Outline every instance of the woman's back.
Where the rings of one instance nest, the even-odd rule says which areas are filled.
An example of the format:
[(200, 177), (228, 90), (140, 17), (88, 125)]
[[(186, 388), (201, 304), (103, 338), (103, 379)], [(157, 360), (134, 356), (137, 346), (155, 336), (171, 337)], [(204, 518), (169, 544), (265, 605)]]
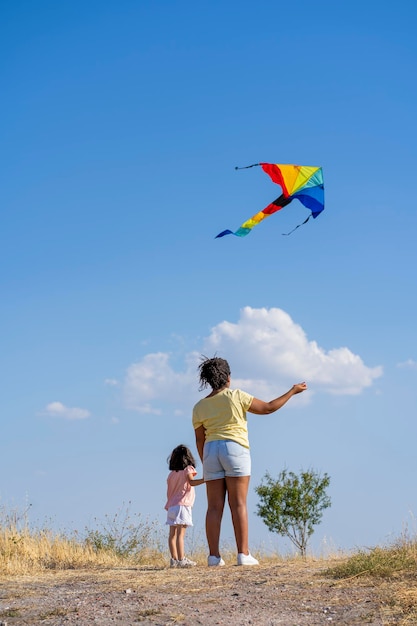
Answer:
[(232, 390), (228, 387), (219, 392), (202, 399), (194, 406), (193, 413), (193, 425), (194, 429), (203, 426), (205, 430), (205, 441), (213, 441), (221, 439), (229, 439), (237, 442), (246, 447), (249, 447), (247, 423), (246, 413), (252, 402), (253, 396), (239, 389)]

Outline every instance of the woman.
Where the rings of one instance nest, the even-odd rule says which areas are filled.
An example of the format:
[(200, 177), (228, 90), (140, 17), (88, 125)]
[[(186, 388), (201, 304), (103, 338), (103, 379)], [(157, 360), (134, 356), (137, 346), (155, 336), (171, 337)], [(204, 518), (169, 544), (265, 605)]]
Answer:
[(220, 530), (226, 495), (231, 512), (238, 554), (237, 565), (257, 565), (258, 561), (250, 554), (248, 543), (248, 529), (247, 498), (251, 469), (246, 412), (262, 415), (273, 413), (279, 409), (294, 395), (308, 389), (305, 382), (293, 386), (287, 393), (268, 402), (260, 400), (242, 390), (230, 390), (230, 368), (228, 362), (220, 357), (204, 358), (199, 367), (201, 389), (210, 386), (212, 391), (209, 395), (198, 402), (193, 408), (193, 424), (195, 431), (197, 449), (203, 464), (203, 473), (206, 484), (208, 505), (206, 517), (206, 532), (209, 549), (208, 566), (221, 566), (225, 564), (219, 553)]

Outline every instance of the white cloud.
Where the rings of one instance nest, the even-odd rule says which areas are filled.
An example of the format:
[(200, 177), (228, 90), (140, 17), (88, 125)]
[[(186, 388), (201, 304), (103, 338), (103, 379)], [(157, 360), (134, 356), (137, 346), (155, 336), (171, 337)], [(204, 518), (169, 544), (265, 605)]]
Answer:
[(91, 415), (89, 411), (85, 409), (75, 407), (71, 408), (66, 406), (60, 402), (56, 401), (48, 404), (42, 414), (52, 417), (57, 417), (70, 420), (78, 420), (87, 418)]
[[(191, 361), (188, 356), (189, 365), (185, 372), (176, 372), (169, 363), (170, 355), (166, 353), (152, 353), (145, 356), (140, 362), (132, 364), (127, 371), (124, 389), (124, 396), (127, 407), (143, 413), (154, 414), (160, 414), (161, 410), (154, 408), (151, 404), (152, 400), (164, 401), (168, 400), (175, 405), (183, 404), (184, 394), (189, 395), (193, 379), (195, 384), (196, 366), (191, 373)], [(197, 356), (194, 360), (196, 363)]]
[(251, 378), (261, 381), (272, 389), (276, 389), (277, 382), (284, 381), (289, 384), (305, 380), (310, 386), (334, 394), (357, 394), (372, 384), (374, 380), (382, 375), (382, 367), (369, 368), (363, 362), (361, 358), (350, 351), (347, 347), (333, 348), (327, 351), (322, 348), (314, 341), (309, 341), (304, 330), (284, 311), (278, 308), (260, 309), (244, 307), (238, 323), (222, 322), (214, 328), (206, 343), (208, 351), (226, 354), (232, 370), (236, 369), (240, 378), (243, 373), (249, 373)]
[(119, 381), (117, 379), (107, 378), (106, 380), (105, 378), (104, 384), (107, 386), (117, 386), (119, 385)]
[[(293, 384), (305, 380), (311, 391), (319, 390), (333, 394), (348, 395), (359, 394), (383, 374), (382, 367), (367, 367), (361, 358), (346, 347), (332, 348), (326, 351), (315, 342), (308, 339), (304, 330), (284, 311), (278, 308), (260, 309), (244, 307), (237, 323), (223, 321), (213, 328), (210, 334), (203, 342), (201, 352), (208, 356), (219, 355), (228, 360), (232, 370), (232, 386), (242, 388), (265, 400), (269, 400), (284, 392)], [(178, 412), (189, 414), (190, 408), (197, 398), (199, 353), (190, 353), (185, 357), (186, 363), (182, 371), (171, 365), (171, 355), (161, 352), (146, 355), (143, 359), (128, 368), (124, 386), (124, 394), (127, 407), (143, 413), (156, 414), (161, 412), (161, 405), (168, 404)], [(312, 393), (301, 395), (303, 403), (311, 399)]]
[(417, 369), (417, 362), (410, 358), (406, 360), (406, 361), (398, 363), (397, 366), (398, 368), (409, 369)]

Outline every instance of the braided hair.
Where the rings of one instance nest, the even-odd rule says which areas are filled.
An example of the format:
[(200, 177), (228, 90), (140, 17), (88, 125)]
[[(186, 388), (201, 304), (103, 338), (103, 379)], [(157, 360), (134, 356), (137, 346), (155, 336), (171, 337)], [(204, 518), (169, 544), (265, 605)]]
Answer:
[(181, 444), (175, 448), (167, 459), (169, 466), (169, 471), (178, 471), (182, 470), (191, 465), (195, 468), (196, 462), (190, 450), (185, 445)]
[(209, 385), (213, 391), (217, 391), (223, 388), (227, 383), (230, 376), (230, 368), (228, 362), (224, 359), (217, 357), (210, 358), (202, 357), (202, 361), (198, 367), (200, 376), (200, 391)]

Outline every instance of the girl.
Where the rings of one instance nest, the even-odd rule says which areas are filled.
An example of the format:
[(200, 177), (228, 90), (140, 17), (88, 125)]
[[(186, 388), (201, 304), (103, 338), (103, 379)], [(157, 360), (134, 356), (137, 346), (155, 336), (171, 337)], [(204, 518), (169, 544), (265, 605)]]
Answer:
[(190, 450), (185, 445), (178, 445), (168, 458), (170, 472), (167, 479), (167, 501), (165, 507), (167, 511), (167, 520), (166, 524), (170, 526), (168, 543), (171, 557), (170, 562), (170, 567), (194, 567), (197, 563), (184, 556), (184, 542), (185, 532), (188, 526), (192, 526), (192, 509), (195, 499), (195, 486), (204, 483), (204, 479), (193, 479), (197, 473), (195, 469), (196, 462)]

